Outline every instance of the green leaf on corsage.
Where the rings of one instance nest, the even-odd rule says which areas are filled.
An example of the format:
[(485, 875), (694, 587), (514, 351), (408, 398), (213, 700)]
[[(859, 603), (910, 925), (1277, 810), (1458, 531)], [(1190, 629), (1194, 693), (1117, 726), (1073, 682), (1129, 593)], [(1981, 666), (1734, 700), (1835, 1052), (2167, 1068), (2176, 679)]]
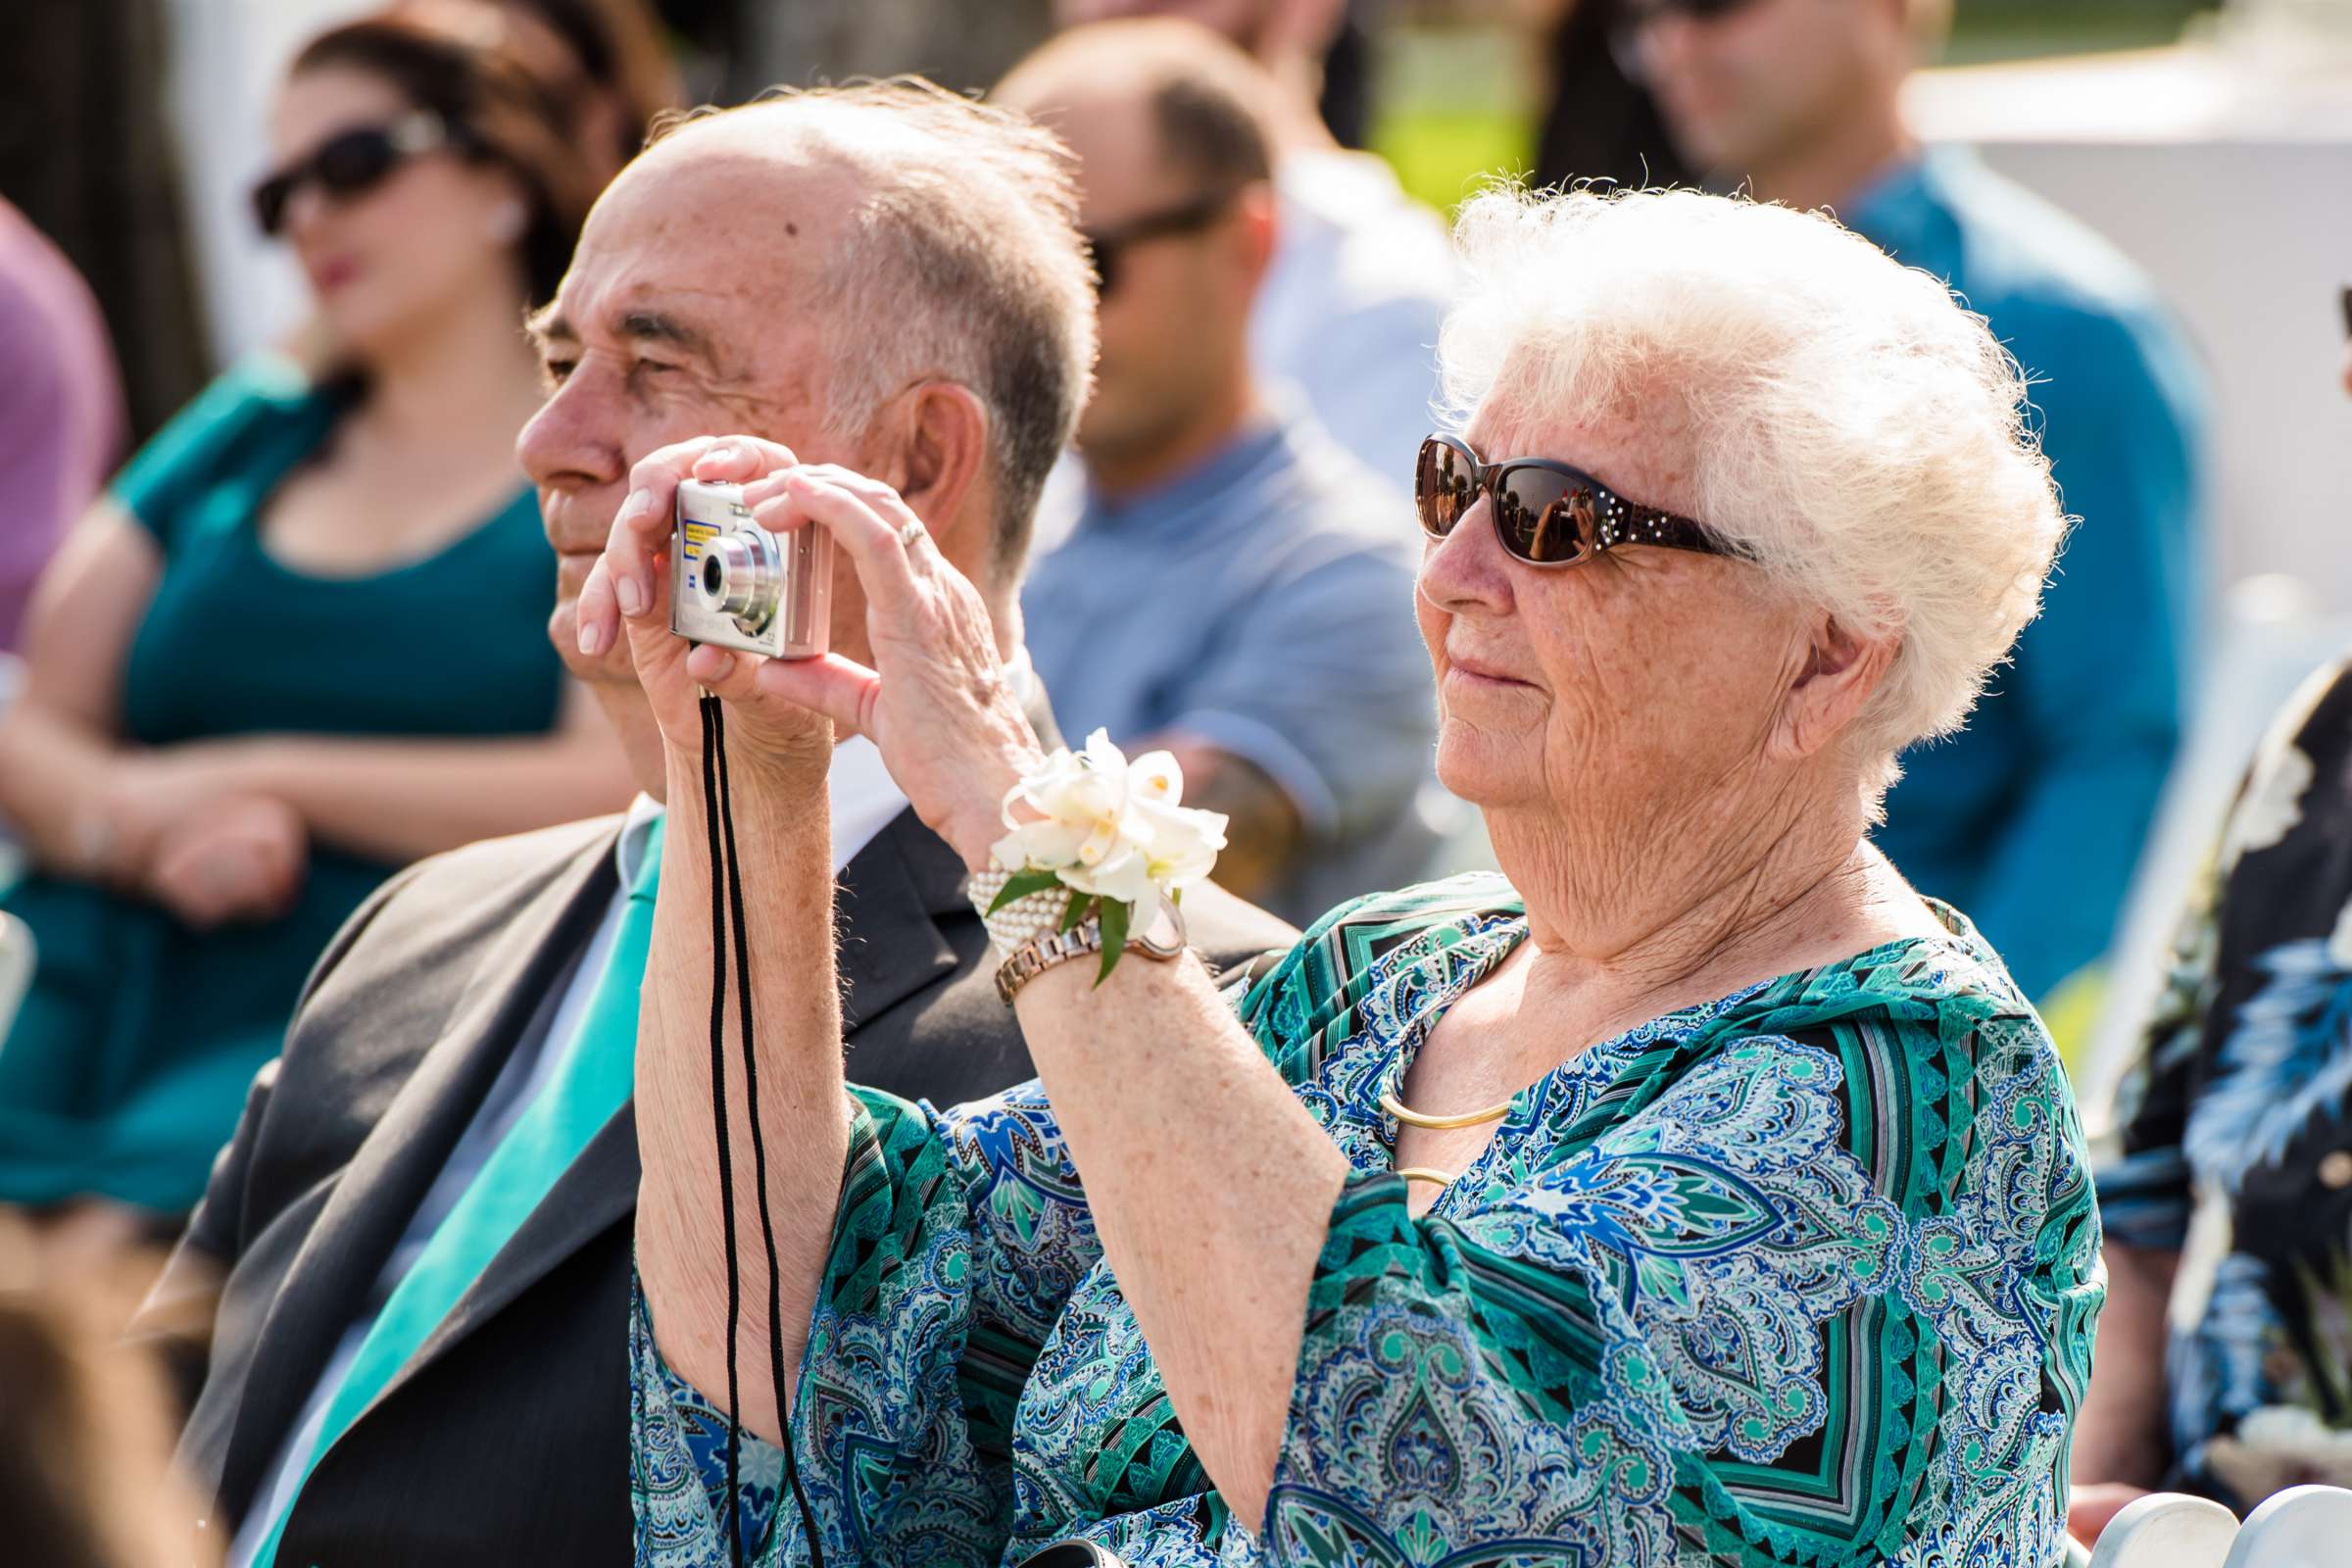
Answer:
[(1059, 924), (1059, 932), (1066, 934), (1074, 930), (1084, 922), (1096, 902), (1095, 898), (1075, 892), (1068, 902)]
[(1013, 902), (1032, 894), (1048, 890), (1059, 884), (1059, 877), (1053, 870), (1031, 869), (1012, 874), (991, 902), (987, 913), (993, 915)]
[(1098, 987), (1107, 978), (1124, 953), (1133, 907), (1131, 904), (1105, 899), (1099, 900), (1101, 915), (1102, 960), (1096, 983)]

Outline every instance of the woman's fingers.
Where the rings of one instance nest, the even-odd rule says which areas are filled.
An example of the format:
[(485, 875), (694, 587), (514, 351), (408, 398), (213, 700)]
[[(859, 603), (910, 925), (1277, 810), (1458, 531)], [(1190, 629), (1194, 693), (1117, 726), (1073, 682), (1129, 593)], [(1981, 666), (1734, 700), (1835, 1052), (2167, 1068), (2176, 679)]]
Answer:
[(779, 443), (757, 437), (739, 435), (715, 438), (696, 458), (687, 476), (706, 482), (746, 484), (778, 469), (795, 466), (799, 460), (791, 449)]
[(686, 673), (702, 688), (763, 718), (779, 719), (796, 710), (811, 711), (854, 729), (869, 714), (871, 692), (879, 688), (874, 672), (836, 654), (810, 660), (763, 659), (707, 645), (697, 645), (686, 659)]
[(904, 613), (912, 595), (915, 577), (908, 544), (900, 533), (910, 513), (898, 521), (888, 520), (876, 505), (836, 479), (821, 476), (818, 470), (798, 469), (781, 476), (782, 494), (752, 509), (756, 520), (772, 531), (783, 532), (810, 520), (822, 526), (854, 568), (870, 609), (894, 617)]
[(578, 593), (575, 603), (575, 634), (579, 653), (590, 658), (600, 657), (613, 642), (617, 629), (617, 607), (606, 559), (601, 554)]
[[(610, 592), (622, 616), (635, 621), (656, 609), (654, 562), (657, 555), (666, 554), (677, 484), (694, 473), (695, 465), (718, 440), (703, 437), (659, 449), (638, 462), (630, 472), (631, 489), (614, 516), (605, 552), (596, 570), (608, 576)], [(589, 601), (585, 585), (578, 613), (585, 628)]]
[(791, 448), (754, 436), (698, 437), (658, 449), (632, 466), (629, 493), (615, 516), (605, 556), (612, 598), (622, 615), (633, 620), (652, 615), (660, 608), (655, 584), (657, 559), (666, 557), (678, 485), (687, 479), (722, 483), (742, 483), (798, 462)]
[(824, 714), (842, 731), (871, 734), (873, 714), (882, 684), (875, 671), (834, 653), (808, 660), (771, 660), (760, 662), (749, 674), (762, 696)]

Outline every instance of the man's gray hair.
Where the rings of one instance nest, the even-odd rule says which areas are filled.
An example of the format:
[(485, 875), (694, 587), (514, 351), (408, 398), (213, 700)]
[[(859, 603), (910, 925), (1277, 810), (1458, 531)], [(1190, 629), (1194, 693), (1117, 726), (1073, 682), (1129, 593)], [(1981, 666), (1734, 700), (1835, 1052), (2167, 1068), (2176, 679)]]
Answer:
[(860, 190), (847, 240), (829, 255), (817, 290), (825, 363), (821, 401), (831, 434), (855, 438), (887, 399), (917, 380), (937, 377), (968, 388), (987, 411), (998, 506), (997, 563), (1009, 571), (1024, 558), (1045, 478), (1071, 441), (1090, 387), (1097, 341), (1091, 264), (1079, 231), (1075, 162), (1056, 137), (1020, 115), (961, 96), (915, 76), (833, 86), (772, 89), (740, 110), (699, 110), (657, 124), (653, 142), (691, 122), (733, 113), (775, 117), (779, 135), (855, 174)]
[(1862, 634), (1896, 637), (1899, 652), (1855, 727), (1883, 781), (1893, 777), (1892, 755), (1914, 741), (1958, 729), (1987, 676), (2034, 614), (2066, 522), (2030, 420), (2026, 377), (1984, 323), (1929, 273), (1904, 267), (1825, 216), (1690, 191), (1532, 193), (1497, 188), (1468, 202), (1455, 228), (1469, 281), (1441, 332), (1439, 360), (1447, 404), (1457, 421), (1490, 397), (1528, 412), (1639, 411), (1687, 432), (1690, 461), (1686, 510), (1753, 555), (1770, 580)]

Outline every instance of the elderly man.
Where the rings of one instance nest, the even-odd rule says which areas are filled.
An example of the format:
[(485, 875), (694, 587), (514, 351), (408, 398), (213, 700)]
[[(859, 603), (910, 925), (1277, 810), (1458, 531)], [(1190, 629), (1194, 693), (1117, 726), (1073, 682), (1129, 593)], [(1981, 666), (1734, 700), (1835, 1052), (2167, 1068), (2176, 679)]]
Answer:
[(2034, 378), (2044, 441), (2067, 510), (2080, 517), (2041, 619), (2029, 629), (1964, 736), (1907, 756), (1878, 842), (1922, 890), (1969, 908), (2028, 993), (2038, 999), (2104, 953), (2178, 741), (2184, 702), (2199, 559), (2199, 479), (2204, 401), (2200, 374), (2143, 277), (2097, 235), (1952, 147), (1922, 151), (1906, 131), (1897, 97), (1923, 40), (1936, 37), (1950, 10), (1945, 0), (1628, 0), (1636, 50), (1686, 159), (1728, 186), (1745, 181), (1756, 197), (1801, 208), (1825, 207), (1899, 260), (1940, 277), (1981, 314)]
[[(181, 1461), (218, 1504), (208, 1528), (236, 1563), (613, 1562), (628, 1543), (628, 1280), (640, 1176), (631, 1073), (662, 812), (648, 799), (627, 815), (474, 847), (417, 866), (362, 910), (323, 958), (276, 1064), (263, 1074), (152, 1310), (212, 1310), (210, 1368), (182, 1443)], [(1031, 508), (1081, 404), (1094, 341), (1065, 159), (1034, 126), (929, 88), (896, 86), (806, 94), (690, 122), (626, 169), (595, 209), (556, 304), (535, 322), (553, 392), (519, 443), (563, 564), (551, 635), (605, 703), (650, 798), (667, 791), (656, 730), (626, 653), (576, 633), (573, 601), (623, 501), (632, 464), (653, 448), (718, 429), (760, 434), (892, 477), (947, 553), (1009, 612)], [(830, 758), (831, 861), (842, 908), (841, 1025), (860, 1074), (941, 1102), (999, 1089), (1028, 1071), (1025, 1050), (991, 987), (986, 936), (962, 895), (962, 864), (910, 811), (869, 743), (851, 737)], [(1277, 921), (1209, 900), (1194, 928), (1208, 949), (1239, 957), (1284, 936)], [(836, 588), (835, 647), (866, 658), (863, 607), (847, 571)], [(210, 1270), (226, 1269), (217, 1301), (202, 1296)]]
[[(1022, 598), (1032, 653), (1068, 729), (1105, 728), (1120, 745), (1167, 746), (1181, 759), (1197, 800), (1232, 817), (1226, 885), (1297, 920), (1310, 917), (1341, 898), (1419, 872), (1432, 847), (1414, 800), (1430, 769), (1434, 715), (1430, 677), (1411, 638), (1409, 507), (1400, 489), (1341, 451), (1307, 411), (1260, 382), (1250, 364), (1250, 323), (1279, 227), (1257, 70), (1232, 46), (1188, 23), (1105, 23), (1062, 35), (1010, 74), (995, 97), (1054, 127), (1079, 155), (1085, 218), (1102, 282), (1099, 385), (1077, 430), (1088, 494), (1076, 531), (1036, 567)], [(1401, 477), (1410, 448), (1399, 446), (1387, 472)]]

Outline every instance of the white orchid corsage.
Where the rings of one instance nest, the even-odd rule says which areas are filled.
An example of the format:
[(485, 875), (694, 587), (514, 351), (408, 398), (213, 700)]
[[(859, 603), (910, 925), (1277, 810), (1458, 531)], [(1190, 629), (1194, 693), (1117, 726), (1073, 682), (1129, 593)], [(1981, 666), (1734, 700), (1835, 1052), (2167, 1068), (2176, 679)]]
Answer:
[(1163, 749), (1130, 760), (1097, 728), (1081, 753), (1058, 749), (1006, 795), (1002, 811), (1007, 834), (991, 848), (996, 864), (1006, 876), (981, 912), (998, 935), (1001, 915), (1017, 905), (1034, 911), (1026, 924), (1031, 929), (1070, 931), (1099, 915), (1102, 932), (1102, 962), (1097, 983), (1107, 977), (1123, 953), (1140, 904), (1181, 900), (1183, 890), (1207, 877), (1226, 840), (1226, 815), (1182, 806), (1183, 776), (1175, 758)]

